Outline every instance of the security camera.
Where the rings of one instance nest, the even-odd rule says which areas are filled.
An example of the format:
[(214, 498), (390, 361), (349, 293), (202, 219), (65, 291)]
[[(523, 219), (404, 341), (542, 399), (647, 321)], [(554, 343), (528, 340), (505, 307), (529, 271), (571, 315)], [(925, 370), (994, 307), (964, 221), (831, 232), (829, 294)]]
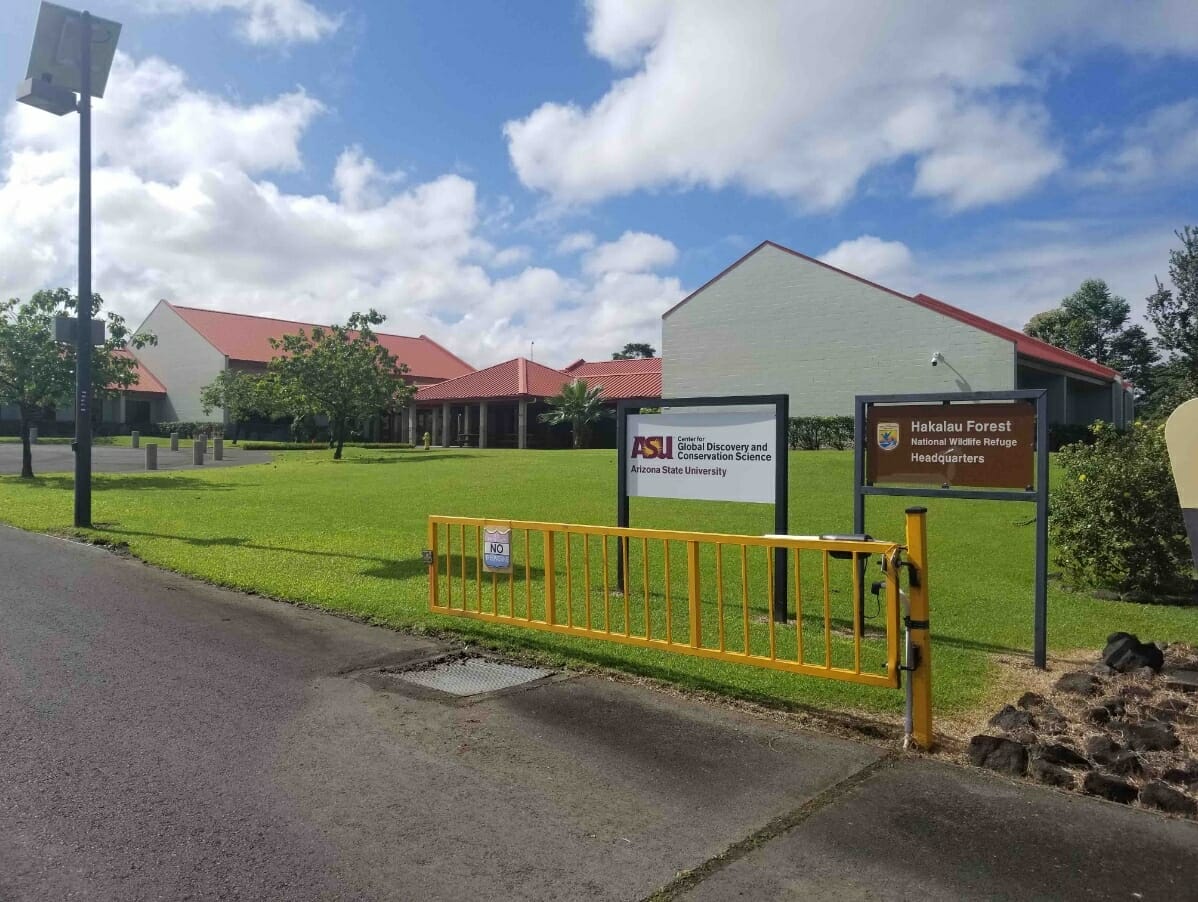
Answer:
[(931, 358), (931, 365), (934, 367), (938, 365), (938, 363), (944, 358), (940, 352), (935, 352)]

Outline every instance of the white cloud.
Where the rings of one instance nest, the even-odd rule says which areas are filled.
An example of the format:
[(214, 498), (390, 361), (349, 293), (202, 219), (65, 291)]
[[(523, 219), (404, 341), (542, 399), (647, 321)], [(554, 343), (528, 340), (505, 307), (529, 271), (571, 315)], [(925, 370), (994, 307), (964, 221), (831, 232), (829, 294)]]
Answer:
[(900, 291), (904, 290), (904, 284), (911, 278), (913, 261), (911, 250), (901, 241), (887, 241), (872, 235), (863, 235), (858, 238), (844, 241), (819, 257), (822, 261), (850, 273)]
[(590, 232), (575, 232), (567, 235), (560, 240), (556, 247), (556, 252), (560, 255), (573, 254), (588, 250), (596, 245), (596, 236)]
[(591, 0), (587, 43), (592, 53), (619, 69), (633, 68), (592, 104), (549, 102), (505, 126), (511, 159), (524, 185), (548, 193), (557, 203), (585, 203), (642, 189), (738, 186), (751, 192), (791, 199), (810, 209), (827, 209), (847, 201), (868, 173), (909, 159), (915, 165), (913, 192), (961, 209), (1002, 202), (1025, 194), (1062, 166), (1063, 159), (1043, 102), (1045, 71), (1100, 47), (1145, 54), (1198, 54), (1198, 16), (1193, 5), (1168, 0), (1132, 5), (1066, 0), (1036, 5), (972, 2), (882, 5), (865, 2), (758, 0), (738, 4), (676, 0), (630, 3), (619, 0)]
[(670, 241), (659, 236), (641, 232), (626, 231), (619, 239), (598, 246), (584, 256), (583, 271), (594, 276), (609, 273), (636, 273), (671, 265), (676, 261), (678, 250)]
[(261, 45), (315, 42), (335, 32), (340, 26), (341, 18), (324, 12), (307, 0), (132, 0), (147, 12), (168, 13), (194, 10), (207, 12), (232, 11), (238, 15), (238, 34), (249, 43)]
[(1124, 130), (1119, 147), (1102, 158), (1096, 166), (1082, 175), (1082, 181), (1088, 184), (1136, 186), (1174, 181), (1198, 174), (1198, 98), (1160, 107)]
[(403, 181), (404, 175), (401, 171), (383, 172), (372, 159), (366, 156), (360, 146), (355, 145), (344, 150), (338, 157), (333, 174), (333, 183), (343, 204), (352, 209), (362, 209), (380, 205), (389, 186)]
[[(341, 321), (352, 311), (374, 306), (389, 317), (384, 330), (409, 334), (427, 333), (478, 366), (526, 351), (535, 339), (540, 359), (563, 364), (580, 356), (604, 356), (634, 337), (657, 335), (657, 316), (683, 294), (678, 279), (646, 272), (675, 254), (668, 241), (648, 235), (638, 261), (631, 251), (605, 271), (575, 279), (527, 263), (529, 250), (519, 245), (497, 249), (488, 237), (503, 229), (501, 221), (488, 221), (474, 182), (453, 173), (412, 184), (378, 166), (359, 146), (345, 148), (327, 178), (333, 191), (309, 195), (282, 190), (270, 176), (306, 167), (301, 145), (307, 128), (324, 107), (301, 90), (244, 105), (191, 89), (183, 72), (157, 58), (136, 62), (122, 55), (107, 98), (97, 104), (94, 191), (94, 284), (112, 308), (137, 325), (161, 297), (186, 304), (320, 322)], [(4, 118), (3, 167), (0, 176), (0, 296), (26, 297), (40, 287), (74, 284), (77, 201), (77, 125), (14, 104)], [(520, 273), (500, 277), (489, 268), (521, 267)]]

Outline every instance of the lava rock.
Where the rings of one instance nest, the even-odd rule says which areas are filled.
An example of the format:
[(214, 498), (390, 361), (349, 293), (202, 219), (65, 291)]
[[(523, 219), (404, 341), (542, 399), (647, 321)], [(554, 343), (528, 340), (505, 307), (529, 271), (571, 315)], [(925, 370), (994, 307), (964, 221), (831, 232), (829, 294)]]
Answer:
[(1184, 766), (1172, 768), (1165, 771), (1162, 775), (1162, 779), (1168, 782), (1184, 785), (1188, 785), (1198, 783), (1198, 760), (1190, 759)]
[(1164, 666), (1164, 652), (1155, 644), (1142, 642), (1134, 635), (1122, 632), (1117, 632), (1109, 636), (1102, 655), (1102, 662), (1118, 672), (1129, 673), (1147, 667), (1156, 673)]
[(1075, 787), (1075, 778), (1073, 774), (1065, 769), (1040, 757), (1031, 758), (1029, 769), (1030, 775), (1039, 782), (1049, 785), (1070, 789)]
[(1046, 702), (1044, 697), (1037, 693), (1028, 691), (1024, 693), (1019, 699), (1017, 703), (1018, 707), (1025, 710), (1042, 708)]
[(1125, 777), (1138, 777), (1144, 774), (1144, 761), (1136, 752), (1129, 750), (1124, 750), (1117, 753), (1105, 766), (1113, 773)]
[(1059, 743), (1043, 744), (1037, 748), (1037, 756), (1052, 764), (1070, 768), (1090, 769), (1092, 765), (1088, 759), (1070, 747)]
[(1092, 674), (1082, 671), (1074, 671), (1063, 675), (1056, 681), (1055, 688), (1059, 691), (1085, 696), (1094, 695), (1100, 685), (1099, 679)]
[(1123, 747), (1109, 736), (1100, 734), (1088, 737), (1085, 744), (1087, 755), (1095, 761), (1101, 764), (1107, 764), (1115, 759), (1118, 753), (1123, 751)]
[(1122, 722), (1112, 722), (1111, 726), (1120, 730), (1127, 745), (1137, 751), (1165, 751), (1174, 749), (1180, 744), (1172, 726), (1166, 723), (1152, 722), (1137, 724)]
[(1009, 732), (1035, 727), (1035, 722), (1029, 712), (1020, 710), (1011, 705), (1006, 705), (988, 721), (989, 725)]
[(1128, 804), (1135, 800), (1138, 794), (1135, 786), (1124, 780), (1097, 772), (1091, 771), (1085, 775), (1083, 782), (1083, 790), (1087, 793), (1124, 804)]
[(1055, 735), (1066, 733), (1070, 727), (1068, 721), (1057, 709), (1052, 708), (1036, 715), (1036, 721), (1041, 732), (1046, 734)]
[(1198, 692), (1198, 670), (1172, 670), (1165, 677), (1166, 688), (1176, 691), (1191, 693)]
[(1133, 699), (1142, 699), (1150, 697), (1153, 693), (1152, 688), (1147, 686), (1127, 683), (1120, 687), (1119, 691), (1122, 696)]
[(1198, 814), (1198, 802), (1181, 792), (1160, 781), (1155, 781), (1147, 784), (1141, 789), (1139, 798), (1142, 804), (1170, 813), (1193, 817)]
[(1097, 725), (1103, 725), (1109, 723), (1112, 718), (1110, 710), (1102, 706), (1095, 706), (1086, 709), (1083, 715), (1084, 719), (1089, 723)]
[(1111, 696), (1099, 700), (1098, 704), (1107, 709), (1113, 717), (1122, 717), (1126, 710), (1126, 703), (1124, 699), (1116, 696)]
[(971, 739), (968, 752), (970, 760), (974, 765), (1018, 776), (1022, 775), (1027, 771), (1028, 757), (1027, 749), (1023, 744), (1005, 738), (979, 734)]
[(1095, 675), (1104, 678), (1113, 676), (1117, 673), (1114, 669), (1107, 665), (1101, 662), (1094, 665), (1090, 668), (1090, 672)]
[(1129, 672), (1129, 676), (1141, 682), (1150, 682), (1155, 679), (1157, 672), (1152, 666), (1145, 666), (1136, 669)]

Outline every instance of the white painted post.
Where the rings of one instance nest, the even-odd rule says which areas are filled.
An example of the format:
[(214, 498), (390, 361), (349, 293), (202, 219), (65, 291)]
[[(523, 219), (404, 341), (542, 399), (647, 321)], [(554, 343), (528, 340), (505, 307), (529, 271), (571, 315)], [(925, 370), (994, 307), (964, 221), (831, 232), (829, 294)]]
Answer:
[(527, 449), (528, 403), (526, 399), (519, 400), (518, 415), (518, 449)]
[(170, 450), (173, 452), (178, 452), (179, 448), (179, 432), (172, 432), (170, 435)]
[(156, 443), (146, 443), (145, 450), (145, 466), (146, 470), (157, 470), (157, 451), (158, 447)]
[(442, 428), (441, 443), (442, 447), (448, 448), (450, 444), (451, 412), (450, 403), (444, 402), (442, 409), (442, 415), (441, 422)]
[(472, 431), (472, 405), (466, 404), (464, 407), (464, 432), (469, 435)]
[(417, 425), (416, 408), (410, 405), (406, 410), (407, 414), (408, 436), (408, 442), (414, 446), (417, 444)]
[(478, 447), (481, 449), (487, 447), (488, 404), (484, 401), (480, 403), (479, 424), (479, 443)]
[(214, 460), (219, 461), (223, 460), (223, 437), (218, 437), (213, 439), (213, 456)]
[(131, 446), (134, 450), (140, 447), (140, 433), (137, 431), (131, 431), (130, 437), (131, 439)]

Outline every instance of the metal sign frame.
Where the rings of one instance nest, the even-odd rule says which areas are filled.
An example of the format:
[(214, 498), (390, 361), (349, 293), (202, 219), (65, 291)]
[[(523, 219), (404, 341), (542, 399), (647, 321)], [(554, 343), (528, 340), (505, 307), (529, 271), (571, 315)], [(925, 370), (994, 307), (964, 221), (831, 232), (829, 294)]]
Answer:
[[(789, 532), (788, 479), (788, 452), (789, 394), (772, 395), (743, 395), (722, 397), (644, 398), (617, 401), (617, 525), (622, 528), (629, 528), (630, 513), (627, 480), (627, 419), (630, 413), (638, 413), (646, 408), (689, 407), (733, 407), (742, 406), (773, 407), (775, 411), (775, 443), (778, 450), (775, 462), (774, 532), (782, 536)], [(785, 550), (775, 550), (775, 582), (772, 604), (774, 622), (787, 622), (787, 582)], [(617, 587), (623, 592), (623, 542), (617, 546)]]
[[(1033, 655), (1035, 665), (1043, 670), (1046, 666), (1049, 481), (1048, 425), (1048, 389), (1030, 389), (1025, 390), (881, 395), (857, 395), (855, 401), (854, 479), (854, 532), (866, 532), (866, 497), (870, 495), (1028, 502), (1036, 503), (1034, 628)], [(1036, 424), (1035, 432), (1036, 476), (1034, 489), (1025, 490), (974, 489), (910, 486), (878, 486), (867, 483), (866, 458), (866, 414), (873, 405), (907, 404), (950, 405), (995, 401), (1029, 402), (1035, 406)]]

